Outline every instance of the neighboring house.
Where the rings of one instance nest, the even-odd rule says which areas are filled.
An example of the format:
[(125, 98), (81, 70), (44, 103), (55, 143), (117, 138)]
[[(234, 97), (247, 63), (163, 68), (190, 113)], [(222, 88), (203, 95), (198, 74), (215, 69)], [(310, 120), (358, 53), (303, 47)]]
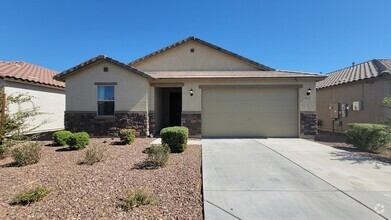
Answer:
[[(52, 79), (58, 72), (32, 64), (21, 61), (8, 62), (0, 61), (0, 82), (4, 89), (6, 95), (15, 95), (18, 93), (26, 94), (32, 97), (32, 103), (25, 103), (21, 105), (21, 109), (27, 108), (31, 109), (34, 105), (39, 107), (39, 111), (46, 114), (35, 116), (32, 120), (28, 122), (31, 128), (35, 127), (45, 121), (48, 122), (31, 132), (34, 133), (41, 133), (64, 129), (65, 92), (65, 83)], [(9, 111), (14, 114), (18, 109), (18, 105), (14, 104), (9, 106)]]
[(163, 127), (181, 125), (188, 127), (192, 136), (217, 137), (293, 137), (314, 135), (317, 131), (315, 83), (325, 77), (320, 75), (298, 72), (276, 70), (243, 57), (194, 37), (190, 37), (127, 64), (122, 63), (105, 56), (98, 56), (59, 74), (54, 78), (67, 82), (66, 97), (65, 128), (74, 131), (85, 131), (97, 135), (107, 135), (116, 134), (118, 130), (127, 127), (134, 127), (140, 136), (158, 133)]
[(391, 83), (390, 79), (391, 65), (391, 59), (375, 59), (366, 62), (348, 67), (328, 74), (326, 79), (317, 83), (317, 107), (319, 123), (319, 129), (328, 131), (341, 132), (346, 131), (348, 123), (377, 123), (383, 121), (390, 116), (390, 110), (381, 104), (383, 97), (391, 95)]

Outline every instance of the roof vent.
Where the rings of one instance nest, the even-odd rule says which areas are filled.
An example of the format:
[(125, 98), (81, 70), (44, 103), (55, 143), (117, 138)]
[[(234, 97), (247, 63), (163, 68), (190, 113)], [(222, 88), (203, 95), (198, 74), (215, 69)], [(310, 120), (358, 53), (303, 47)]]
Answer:
[(355, 62), (352, 62), (352, 66), (355, 66)]

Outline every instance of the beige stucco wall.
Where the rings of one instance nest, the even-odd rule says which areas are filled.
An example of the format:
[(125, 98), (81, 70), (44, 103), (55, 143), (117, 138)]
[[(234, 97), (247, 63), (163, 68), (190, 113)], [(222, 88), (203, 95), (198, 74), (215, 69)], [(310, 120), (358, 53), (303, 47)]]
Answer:
[[(39, 107), (39, 112), (45, 113), (44, 115), (40, 115), (33, 118), (28, 123), (33, 127), (42, 124), (43, 120), (48, 122), (39, 127), (32, 132), (34, 133), (58, 130), (64, 129), (64, 121), (65, 99), (65, 92), (62, 88), (61, 90), (48, 87), (45, 87), (34, 84), (30, 84), (14, 81), (10, 81), (6, 80), (5, 82), (5, 91), (7, 95), (10, 95), (20, 93), (28, 95), (32, 97), (32, 103), (25, 103), (21, 105), (21, 109), (31, 109), (34, 105)], [(13, 104), (9, 106), (9, 110), (12, 114), (18, 111), (18, 105)]]
[[(298, 92), (299, 107), (299, 111), (307, 111), (311, 112), (316, 111), (316, 99), (315, 84), (315, 80), (299, 80), (297, 81), (293, 79), (234, 79), (236, 80), (228, 79), (218, 79), (212, 80), (184, 80), (184, 85), (182, 88), (182, 111), (201, 111), (201, 89), (198, 87), (201, 85), (274, 85), (302, 85)], [(313, 91), (310, 96), (307, 96), (306, 93), (309, 88)], [(193, 89), (194, 95), (190, 97), (190, 89)]]
[(383, 78), (368, 81), (364, 81), (336, 86), (329, 88), (319, 89), (317, 92), (317, 102), (318, 118), (322, 121), (322, 125), (318, 127), (321, 130), (331, 131), (333, 122), (331, 118), (331, 111), (329, 108), (332, 103), (352, 104), (355, 101), (362, 101), (364, 107), (362, 111), (348, 111), (346, 118), (341, 118), (342, 124), (341, 126), (336, 122), (334, 127), (336, 132), (342, 132), (346, 130), (348, 123), (376, 123), (382, 120), (384, 120), (389, 110), (382, 106), (381, 103), (383, 97), (391, 94), (390, 89), (390, 80)]
[[(90, 111), (97, 112), (97, 85), (94, 83), (113, 82), (118, 83), (115, 86), (115, 111), (147, 111), (148, 107), (148, 93), (153, 91), (149, 89), (149, 84), (147, 79), (127, 70), (107, 62), (102, 62), (84, 69), (77, 73), (75, 73), (66, 78), (66, 111)], [(103, 67), (109, 67), (109, 71), (104, 73)]]
[[(194, 71), (200, 71), (207, 70), (211, 71), (216, 70), (257, 70), (257, 68), (250, 64), (235, 58), (231, 56), (196, 42), (191, 41), (160, 54), (134, 65), (138, 69), (146, 71), (173, 71), (178, 70), (187, 71), (185, 70)], [(194, 53), (189, 52), (193, 47)]]

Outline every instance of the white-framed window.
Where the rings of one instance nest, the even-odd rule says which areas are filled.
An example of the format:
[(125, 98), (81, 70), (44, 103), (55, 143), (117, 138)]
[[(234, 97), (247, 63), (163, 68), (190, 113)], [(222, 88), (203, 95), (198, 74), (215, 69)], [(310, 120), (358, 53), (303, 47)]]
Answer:
[(114, 115), (115, 107), (115, 102), (114, 85), (98, 85), (97, 88), (97, 108), (98, 116), (110, 116)]

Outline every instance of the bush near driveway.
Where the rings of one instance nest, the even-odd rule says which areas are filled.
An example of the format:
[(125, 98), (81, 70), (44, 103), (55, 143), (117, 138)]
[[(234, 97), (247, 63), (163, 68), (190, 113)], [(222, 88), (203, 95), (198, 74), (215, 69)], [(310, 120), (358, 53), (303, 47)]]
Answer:
[(46, 188), (41, 186), (40, 186), (36, 188), (28, 191), (26, 192), (19, 193), (10, 204), (13, 205), (28, 205), (35, 202), (39, 201), (51, 192)]
[(168, 145), (172, 153), (180, 153), (184, 151), (186, 149), (187, 145), (188, 137), (188, 132), (189, 134), (188, 128), (180, 126), (175, 126), (177, 127), (168, 127), (161, 130), (160, 135), (162, 140), (162, 144), (164, 144)]
[(352, 124), (348, 124), (348, 129), (346, 132), (346, 142), (360, 149), (371, 152), (379, 153), (387, 149), (387, 147), (391, 139), (391, 135), (390, 130), (388, 126), (379, 124), (359, 123)]
[(52, 137), (53, 145), (56, 146), (65, 146), (69, 137), (72, 136), (72, 132), (64, 130), (62, 131), (58, 131), (54, 133), (53, 133)]
[(89, 136), (87, 132), (79, 132), (72, 134), (67, 140), (67, 145), (68, 145), (70, 149), (78, 150), (83, 149), (89, 144), (90, 140), (89, 141)]
[(27, 142), (17, 147), (12, 150), (11, 155), (15, 162), (18, 166), (24, 166), (32, 164), (38, 163), (41, 157), (41, 153), (42, 147), (39, 143), (35, 142)]
[(134, 142), (136, 134), (136, 130), (134, 129), (124, 129), (119, 132), (119, 133), (121, 144), (126, 145), (126, 144), (130, 144)]

